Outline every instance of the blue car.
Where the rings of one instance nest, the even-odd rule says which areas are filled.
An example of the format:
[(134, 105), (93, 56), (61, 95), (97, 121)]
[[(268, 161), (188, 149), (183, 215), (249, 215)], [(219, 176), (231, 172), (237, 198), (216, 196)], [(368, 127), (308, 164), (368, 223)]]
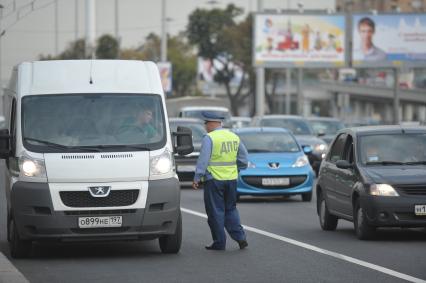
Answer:
[(248, 157), (249, 163), (247, 169), (241, 171), (239, 175), (237, 189), (238, 197), (242, 195), (269, 196), (301, 195), (303, 201), (311, 202), (314, 179), (315, 174), (306, 155), (313, 150), (309, 147), (302, 148), (297, 142), (294, 136), (288, 131), (282, 128), (267, 128), (257, 127), (255, 128), (244, 128), (234, 130), (248, 150)]

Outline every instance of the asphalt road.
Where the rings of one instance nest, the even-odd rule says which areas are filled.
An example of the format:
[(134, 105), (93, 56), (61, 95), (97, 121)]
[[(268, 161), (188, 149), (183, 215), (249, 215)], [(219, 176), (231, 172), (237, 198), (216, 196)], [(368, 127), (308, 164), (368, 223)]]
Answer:
[[(137, 242), (120, 242), (92, 244), (36, 245), (31, 258), (11, 261), (31, 282), (203, 282), (404, 282), (404, 280), (393, 275), (396, 271), (426, 281), (426, 230), (388, 229), (380, 231), (377, 240), (368, 242), (356, 240), (350, 222), (341, 221), (335, 232), (325, 232), (320, 229), (315, 209), (315, 200), (309, 203), (302, 202), (298, 196), (289, 199), (275, 198), (245, 198), (238, 204), (243, 224), (260, 230), (255, 232), (247, 231), (249, 246), (246, 250), (240, 251), (236, 243), (229, 239), (226, 252), (206, 251), (203, 246), (211, 243), (210, 233), (205, 218), (188, 212), (183, 212), (183, 242), (181, 252), (176, 255), (164, 255), (160, 253), (157, 241)], [(197, 212), (204, 213), (202, 198), (202, 192), (186, 189), (182, 191), (182, 208)], [(5, 206), (4, 191), (0, 190), (0, 197), (0, 250), (10, 258), (5, 235)], [(320, 248), (337, 253), (330, 256), (315, 248)], [(354, 263), (352, 259), (348, 261), (344, 256), (360, 260), (360, 264)], [(309, 249), (299, 246), (309, 244), (316, 247)], [(372, 269), (364, 266), (372, 263)]]

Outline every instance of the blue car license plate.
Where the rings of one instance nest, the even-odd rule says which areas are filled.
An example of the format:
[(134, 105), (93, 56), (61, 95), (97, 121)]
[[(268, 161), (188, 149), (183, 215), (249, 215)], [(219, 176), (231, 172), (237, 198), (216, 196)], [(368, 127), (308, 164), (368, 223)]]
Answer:
[(287, 186), (291, 183), (290, 182), (289, 178), (262, 178), (262, 185), (265, 186)]

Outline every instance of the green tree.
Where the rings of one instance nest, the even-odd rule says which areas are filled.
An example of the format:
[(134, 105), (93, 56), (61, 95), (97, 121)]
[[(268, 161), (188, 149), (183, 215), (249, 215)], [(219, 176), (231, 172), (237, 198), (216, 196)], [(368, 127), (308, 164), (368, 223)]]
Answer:
[(67, 48), (60, 54), (58, 56), (46, 55), (47, 56), (43, 55), (40, 56), (40, 60), (62, 60), (81, 59), (85, 59), (89, 58), (85, 56), (85, 40), (83, 39), (79, 39), (77, 40), (72, 42), (68, 44)]
[(96, 58), (99, 59), (114, 59), (118, 58), (119, 50), (119, 44), (116, 38), (110, 35), (107, 34), (102, 36), (97, 40), (96, 54)]
[[(179, 96), (187, 95), (192, 92), (195, 85), (196, 71), (196, 57), (191, 45), (187, 43), (183, 34), (172, 37), (168, 37), (167, 59), (172, 63), (172, 76), (173, 80), (172, 85), (174, 95)], [(157, 62), (160, 61), (161, 38), (157, 35), (152, 33), (147, 36), (144, 44), (136, 50), (131, 51), (127, 50), (122, 52), (121, 57), (127, 56), (125, 59), (136, 59), (153, 61)]]
[[(220, 66), (214, 66), (216, 73), (214, 80), (219, 84), (224, 86), (231, 105), (231, 109), (234, 115), (238, 115), (238, 105), (241, 105), (253, 92), (255, 86), (253, 81), (254, 75), (251, 59), (252, 45), (252, 16), (246, 17), (244, 21), (237, 23), (235, 19), (243, 13), (242, 9), (230, 4), (224, 9), (211, 9), (213, 10), (197, 9), (189, 15), (189, 23), (187, 27), (188, 40), (197, 47), (199, 56), (208, 59), (212, 61), (216, 60)], [(235, 76), (238, 69), (242, 70), (242, 78), (237, 87), (232, 87), (231, 81)]]

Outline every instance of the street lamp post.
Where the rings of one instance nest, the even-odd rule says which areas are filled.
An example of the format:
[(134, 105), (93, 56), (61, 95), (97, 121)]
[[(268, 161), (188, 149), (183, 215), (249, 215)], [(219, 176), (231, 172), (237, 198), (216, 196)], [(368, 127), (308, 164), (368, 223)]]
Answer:
[(2, 49), (1, 51), (2, 45), (2, 38), (5, 32), (2, 28), (3, 14), (3, 9), (4, 7), (1, 3), (0, 6), (0, 95), (3, 94), (3, 88), (2, 71)]
[(167, 22), (166, 15), (166, 0), (162, 0), (161, 22), (162, 22), (161, 29), (161, 62), (166, 62), (167, 60), (167, 39), (166, 26)]

